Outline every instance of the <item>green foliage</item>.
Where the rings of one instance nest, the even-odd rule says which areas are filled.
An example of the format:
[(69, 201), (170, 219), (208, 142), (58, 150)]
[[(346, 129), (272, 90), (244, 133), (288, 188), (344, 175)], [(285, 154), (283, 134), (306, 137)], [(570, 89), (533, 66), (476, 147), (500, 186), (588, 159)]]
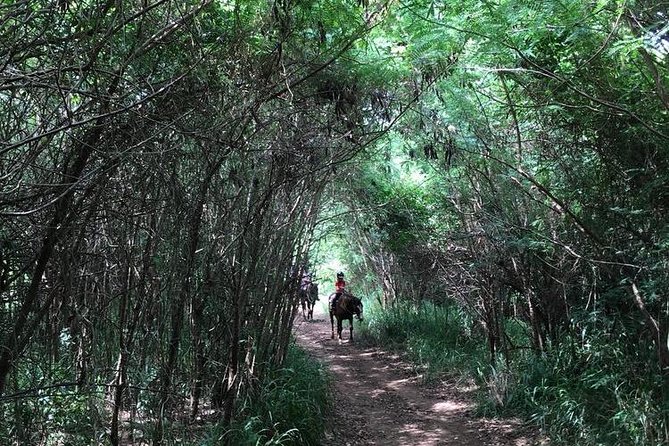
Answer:
[[(16, 375), (20, 389), (31, 389), (24, 394), (9, 396), (0, 403), (0, 444), (34, 444), (55, 445), (64, 442), (73, 446), (85, 446), (102, 443), (106, 435), (101, 422), (103, 395), (99, 388), (93, 387), (82, 388), (71, 382), (69, 369), (66, 360), (52, 365), (48, 371), (39, 367), (19, 368)], [(53, 381), (63, 384), (54, 386)]]
[(408, 354), (408, 358), (424, 371), (426, 379), (446, 375), (467, 376), (480, 358), (486, 357), (485, 346), (471, 334), (471, 320), (463, 314), (457, 306), (451, 305), (442, 306), (423, 301), (415, 306), (401, 303), (386, 309), (375, 306), (365, 307), (365, 318), (366, 324), (361, 327), (361, 339), (388, 348), (404, 351)]
[(323, 435), (325, 422), (332, 410), (332, 398), (330, 387), (330, 379), (324, 367), (292, 343), (284, 367), (271, 373), (266, 382), (260, 383), (256, 394), (251, 394), (240, 408), (231, 427), (225, 430), (216, 429), (204, 444), (214, 446), (224, 440), (230, 444), (240, 445), (259, 445), (272, 446), (296, 444), (305, 445), (319, 445)]
[(641, 347), (636, 360), (629, 354), (627, 341), (621, 336), (595, 329), (592, 333), (570, 345), (566, 343), (547, 357), (528, 364), (526, 375), (522, 377), (517, 390), (524, 394), (520, 400), (531, 417), (542, 425), (557, 444), (579, 444), (588, 445), (609, 444), (632, 445), (660, 445), (669, 419), (669, 409), (658, 374), (645, 369), (648, 358), (652, 356), (652, 349)]
[[(422, 320), (415, 309), (437, 295), (456, 303), (483, 332), (466, 368), (482, 387), (482, 413), (525, 412), (541, 423), (557, 442), (584, 444), (659, 444), (667, 441), (666, 372), (660, 369), (669, 319), (666, 230), (667, 176), (667, 66), (646, 57), (639, 27), (646, 27), (667, 15), (666, 7), (648, 3), (506, 1), (427, 2), (414, 0), (393, 13), (394, 23), (375, 33), (385, 55), (395, 51), (394, 74), (409, 72), (403, 88), (391, 77), (398, 98), (417, 97), (359, 172), (352, 197), (368, 209), (353, 236), (363, 247), (367, 268), (376, 271), (389, 307), (369, 317), (368, 335), (377, 342), (403, 348), (420, 364), (439, 364), (440, 354), (455, 345), (451, 337)], [(424, 182), (412, 182), (409, 171), (428, 174)], [(430, 326), (436, 337), (422, 332), (418, 325)], [(484, 349), (495, 338), (494, 354)]]
[[(644, 369), (653, 354), (652, 345), (646, 344), (632, 351), (623, 332), (617, 332), (601, 318), (581, 323), (582, 336), (576, 339), (566, 337), (546, 355), (538, 356), (522, 348), (509, 363), (498, 362), (493, 366), (488, 362), (484, 339), (469, 330), (471, 321), (454, 306), (444, 307), (422, 302), (418, 307), (401, 304), (385, 310), (376, 306), (366, 310), (366, 325), (361, 328), (361, 335), (366, 342), (406, 352), (408, 357), (429, 378), (447, 375), (473, 379), (479, 384), (478, 413), (489, 416), (522, 414), (543, 428), (555, 444), (660, 446), (663, 442), (663, 433), (669, 419), (669, 406), (657, 371)], [(527, 328), (511, 320), (506, 330), (514, 345), (527, 345)]]
[[(380, 2), (344, 0), (177, 2), (65, 2), (3, 2), (0, 37), (4, 45), (0, 100), (2, 152), (0, 198), (0, 388), (20, 396), (1, 407), (2, 440), (46, 441), (83, 442), (98, 435), (99, 391), (73, 393), (58, 384), (85, 376), (88, 386), (109, 382), (119, 350), (131, 353), (125, 371), (132, 384), (149, 390), (164, 384), (164, 392), (142, 391), (138, 402), (143, 416), (158, 416), (168, 396), (220, 385), (226, 370), (245, 366), (224, 363), (246, 338), (254, 340), (253, 377), (238, 390), (244, 401), (232, 430), (224, 434), (244, 444), (316, 443), (319, 431), (294, 422), (324, 384), (312, 389), (300, 378), (309, 365), (293, 351), (281, 372), (263, 373), (281, 365), (288, 342), (288, 319), (268, 316), (291, 311), (285, 271), (305, 260), (326, 283), (342, 268), (353, 288), (386, 307), (372, 311), (365, 329), (370, 340), (404, 349), (432, 375), (457, 367), (469, 371), (485, 391), (484, 412), (524, 411), (551, 431), (557, 441), (604, 445), (618, 435), (624, 445), (666, 442), (666, 375), (657, 365), (669, 320), (669, 285), (667, 111), (667, 64), (644, 51), (644, 33), (667, 16), (666, 6), (650, 2), (498, 0)], [(241, 308), (245, 314), (240, 334), (228, 329)], [(315, 236), (317, 251), (307, 254), (316, 224)], [(40, 389), (24, 398), (23, 389)]]

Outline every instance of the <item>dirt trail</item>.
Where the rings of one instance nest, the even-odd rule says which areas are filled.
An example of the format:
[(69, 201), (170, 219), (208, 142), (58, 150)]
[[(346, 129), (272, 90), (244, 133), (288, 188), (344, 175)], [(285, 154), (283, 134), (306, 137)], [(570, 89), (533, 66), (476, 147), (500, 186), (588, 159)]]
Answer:
[[(315, 357), (328, 365), (335, 378), (336, 412), (330, 424), (323, 446), (452, 446), (525, 446), (543, 444), (529, 435), (519, 422), (507, 421), (482, 420), (472, 417), (473, 406), (465, 390), (446, 384), (436, 387), (426, 387), (421, 385), (419, 376), (396, 356), (374, 349), (364, 348), (348, 341), (348, 323), (344, 322), (343, 344), (330, 339), (331, 331), (329, 317), (318, 304), (314, 312), (314, 321), (304, 322), (300, 314), (296, 320), (294, 332), (298, 343)], [(354, 330), (359, 322), (355, 321)]]

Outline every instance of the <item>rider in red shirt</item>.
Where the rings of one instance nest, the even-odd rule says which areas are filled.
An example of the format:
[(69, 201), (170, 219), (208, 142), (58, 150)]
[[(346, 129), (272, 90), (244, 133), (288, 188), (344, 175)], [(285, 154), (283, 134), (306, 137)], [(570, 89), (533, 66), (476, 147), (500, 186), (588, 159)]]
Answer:
[(336, 309), (336, 304), (339, 298), (345, 289), (346, 283), (344, 279), (344, 273), (340, 271), (337, 273), (335, 285), (335, 296), (332, 302), (332, 310)]

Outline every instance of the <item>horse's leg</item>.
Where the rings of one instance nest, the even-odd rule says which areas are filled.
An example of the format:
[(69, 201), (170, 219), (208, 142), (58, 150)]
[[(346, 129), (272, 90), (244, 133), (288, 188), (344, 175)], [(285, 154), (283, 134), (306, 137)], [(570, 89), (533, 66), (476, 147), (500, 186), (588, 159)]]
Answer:
[(332, 312), (330, 310), (330, 315), (332, 331), (331, 339), (334, 339), (334, 316)]
[(340, 343), (342, 340), (343, 321), (343, 318), (337, 318), (337, 327), (338, 339)]
[(306, 319), (306, 307), (305, 309), (306, 304), (304, 300), (302, 300), (301, 305), (302, 309), (302, 313), (303, 319), (307, 320)]
[(350, 338), (349, 336), (350, 341), (353, 341), (353, 317), (352, 315), (349, 319), (350, 333)]

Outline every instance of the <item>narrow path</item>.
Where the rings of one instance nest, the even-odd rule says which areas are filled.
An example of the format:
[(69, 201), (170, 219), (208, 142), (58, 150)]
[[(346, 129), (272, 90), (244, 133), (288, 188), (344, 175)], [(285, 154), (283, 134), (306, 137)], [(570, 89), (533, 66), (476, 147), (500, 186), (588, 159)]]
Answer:
[(419, 376), (396, 356), (374, 349), (364, 348), (349, 342), (347, 322), (344, 323), (344, 342), (340, 344), (331, 338), (330, 319), (317, 304), (313, 321), (303, 321), (301, 314), (295, 322), (295, 335), (299, 344), (316, 358), (328, 365), (335, 381), (335, 414), (330, 423), (323, 446), (504, 446), (526, 446), (544, 444), (529, 437), (519, 422), (475, 419), (472, 415), (473, 407), (466, 390), (445, 384), (435, 388), (421, 385)]

